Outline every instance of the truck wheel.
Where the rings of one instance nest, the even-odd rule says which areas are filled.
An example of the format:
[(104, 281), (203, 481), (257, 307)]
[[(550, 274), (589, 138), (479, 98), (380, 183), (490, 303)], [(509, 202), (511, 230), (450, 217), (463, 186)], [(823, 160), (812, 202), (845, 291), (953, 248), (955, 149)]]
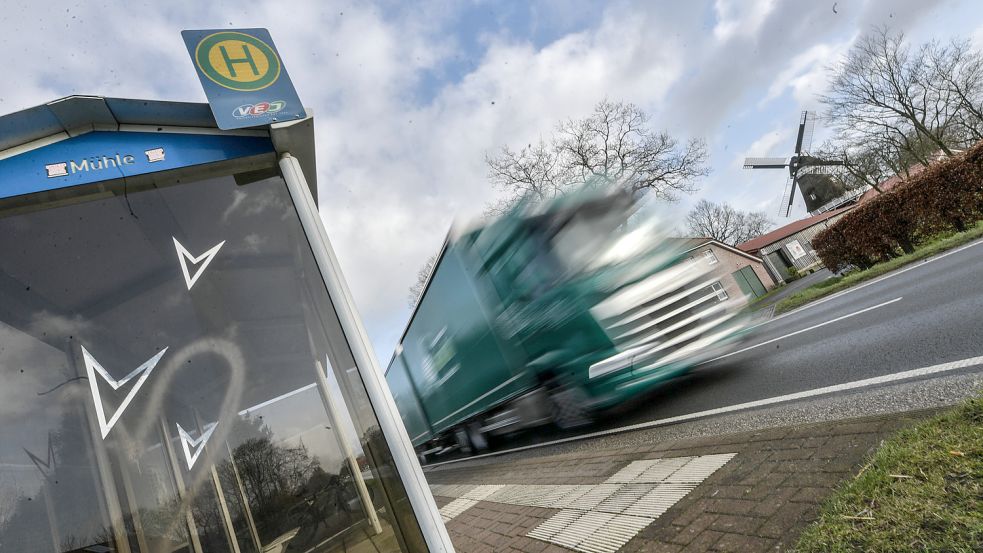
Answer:
[(489, 442), (487, 437), (480, 430), (480, 425), (476, 422), (472, 422), (467, 425), (467, 434), (473, 450), (478, 453), (485, 451), (489, 449)]
[(553, 422), (559, 428), (565, 430), (586, 426), (593, 422), (593, 417), (590, 412), (585, 406), (588, 400), (587, 394), (577, 387), (566, 387), (551, 391), (550, 396)]
[(455, 440), (460, 449), (464, 454), (469, 455), (472, 453), (472, 448), (467, 429), (463, 426), (459, 426), (454, 431)]

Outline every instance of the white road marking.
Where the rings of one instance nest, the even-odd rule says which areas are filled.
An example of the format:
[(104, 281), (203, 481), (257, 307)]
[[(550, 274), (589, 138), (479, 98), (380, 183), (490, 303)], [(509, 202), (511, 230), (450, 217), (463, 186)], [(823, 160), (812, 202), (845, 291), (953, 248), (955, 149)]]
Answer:
[(616, 553), (636, 535), (733, 458), (735, 453), (634, 461), (600, 484), (588, 485), (431, 485), (434, 495), (457, 498), (439, 510), (445, 524), (480, 501), (555, 509), (560, 510), (526, 535), (584, 553)]
[(754, 325), (752, 328), (780, 320), (784, 318), (832, 300), (881, 282), (907, 272), (924, 266), (936, 261), (970, 248), (983, 244), (983, 240), (978, 240), (971, 243), (930, 258), (918, 262), (914, 262), (902, 268), (891, 272), (859, 285), (853, 286), (842, 291), (812, 302), (764, 322)]
[(894, 299), (829, 320), (800, 330), (796, 331), (750, 346), (701, 362), (697, 366), (723, 359), (735, 355), (790, 337), (858, 315), (869, 311), (895, 303), (903, 299), (903, 297), (899, 297)]
[(975, 366), (983, 364), (983, 355), (891, 374), (824, 387), (748, 402), (620, 427), (521, 447), (427, 465), (425, 468), (429, 468), (488, 457), (497, 456), (545, 447), (667, 425), (723, 414), (825, 395), (911, 379), (919, 378)]

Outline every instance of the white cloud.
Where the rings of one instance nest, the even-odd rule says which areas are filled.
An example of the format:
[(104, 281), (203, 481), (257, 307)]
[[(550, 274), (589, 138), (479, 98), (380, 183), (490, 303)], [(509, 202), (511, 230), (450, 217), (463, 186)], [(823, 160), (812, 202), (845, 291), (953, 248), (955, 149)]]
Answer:
[(369, 101), (375, 106), (371, 116), (342, 108), (322, 119), (318, 130), (322, 214), (363, 315), (368, 320), (381, 360), (385, 361), (408, 312), (405, 297), (420, 264), (440, 246), (453, 219), (475, 217), (496, 194), (487, 182), (484, 155), (507, 143), (516, 145), (535, 140), (561, 119), (586, 115), (597, 101), (611, 94), (649, 107), (658, 105), (681, 72), (681, 61), (671, 42), (659, 37), (654, 22), (629, 11), (611, 10), (596, 29), (568, 35), (538, 50), (527, 42), (492, 36), (487, 51), (474, 70), (457, 83), (446, 86), (429, 105), (415, 105), (398, 94), (375, 94)]
[[(0, 19), (7, 85), (0, 85), (0, 112), (10, 112), (73, 93), (204, 101), (178, 30), (182, 29), (267, 26), (272, 34), (303, 100), (316, 111), (320, 210), (382, 362), (386, 361), (408, 315), (405, 296), (420, 264), (439, 247), (453, 218), (474, 216), (496, 194), (487, 182), (483, 156), (505, 144), (522, 145), (550, 132), (557, 120), (585, 115), (603, 97), (634, 102), (653, 115), (654, 124), (684, 137), (695, 134), (709, 139), (716, 172), (704, 182), (703, 196), (749, 208), (772, 199), (771, 187), (735, 165), (735, 150), (762, 156), (790, 149), (796, 117), (825, 79), (821, 69), (855, 33), (874, 23), (927, 21), (928, 29), (945, 29), (946, 23), (923, 17), (932, 7), (914, 0), (906, 0), (903, 18), (897, 3), (871, 0), (858, 5), (843, 2), (835, 15), (828, 4), (719, 0), (711, 5), (614, 2), (603, 8), (542, 4), (533, 9), (532, 32), (549, 27), (561, 33), (545, 44), (508, 28), (480, 31), (483, 52), (463, 51), (462, 30), (451, 27), (460, 6), (439, 1), (409, 8), (386, 3), (385, 8), (327, 2), (282, 3), (259, 1), (203, 3), (181, 0), (137, 6), (55, 7), (32, 3), (6, 5)], [(447, 81), (446, 67), (465, 56), (475, 65), (454, 81)], [(665, 211), (679, 215), (697, 195)]]
[(767, 93), (759, 103), (762, 107), (790, 89), (797, 104), (805, 109), (817, 106), (817, 96), (821, 94), (826, 90), (831, 66), (846, 53), (849, 47), (854, 42), (855, 36), (851, 39), (833, 44), (823, 43), (817, 44), (792, 58), (787, 65), (774, 79), (768, 89)]
[(762, 135), (748, 146), (744, 153), (735, 157), (731, 165), (736, 168), (743, 168), (743, 162), (745, 157), (785, 157), (790, 156), (794, 147), (794, 132), (796, 129), (790, 124), (777, 127), (770, 130)]
[(717, 22), (713, 30), (714, 36), (720, 41), (726, 41), (739, 34), (747, 36), (752, 36), (756, 34), (775, 6), (775, 0), (716, 0), (714, 7), (717, 18)]

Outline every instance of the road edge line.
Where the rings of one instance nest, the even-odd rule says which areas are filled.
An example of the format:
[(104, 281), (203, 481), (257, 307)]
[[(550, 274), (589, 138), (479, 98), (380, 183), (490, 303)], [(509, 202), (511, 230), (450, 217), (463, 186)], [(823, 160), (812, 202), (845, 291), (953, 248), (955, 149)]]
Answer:
[(845, 391), (859, 389), (886, 383), (917, 378), (979, 365), (983, 365), (983, 355), (895, 373), (788, 394), (682, 415), (595, 432), (507, 450), (425, 465), (425, 470), (451, 464), (504, 455), (546, 447), (668, 425), (724, 414), (741, 411)]
[(829, 296), (820, 297), (815, 300), (762, 322), (756, 324), (752, 328), (768, 324), (805, 310), (811, 308), (861, 289), (923, 266), (935, 261), (978, 245), (983, 244), (983, 237), (972, 242), (919, 261), (915, 261), (871, 280), (862, 282)]

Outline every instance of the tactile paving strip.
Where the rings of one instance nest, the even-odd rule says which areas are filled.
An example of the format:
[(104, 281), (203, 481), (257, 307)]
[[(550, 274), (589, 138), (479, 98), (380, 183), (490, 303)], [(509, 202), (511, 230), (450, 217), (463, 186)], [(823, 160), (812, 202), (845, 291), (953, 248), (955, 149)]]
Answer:
[(572, 548), (589, 553), (606, 553), (619, 550), (626, 544), (639, 532), (651, 523), (653, 519), (624, 515), (613, 515), (606, 523), (577, 544)]
[(737, 454), (717, 454), (702, 456), (648, 460), (632, 462), (602, 483), (594, 485), (432, 485), (434, 495), (457, 498), (439, 511), (446, 523), (480, 501), (547, 508), (561, 510), (526, 534), (530, 537), (586, 553), (615, 553), (650, 523), (663, 514)]
[(475, 505), (479, 501), (459, 498), (446, 505), (439, 510), (443, 521), (446, 523), (462, 513), (464, 511)]
[[(531, 531), (528, 536), (585, 553), (615, 553), (637, 534), (730, 460), (735, 454), (714, 455), (640, 461), (631, 463), (603, 483), (594, 487), (579, 499)], [(583, 511), (583, 517), (574, 515)]]

